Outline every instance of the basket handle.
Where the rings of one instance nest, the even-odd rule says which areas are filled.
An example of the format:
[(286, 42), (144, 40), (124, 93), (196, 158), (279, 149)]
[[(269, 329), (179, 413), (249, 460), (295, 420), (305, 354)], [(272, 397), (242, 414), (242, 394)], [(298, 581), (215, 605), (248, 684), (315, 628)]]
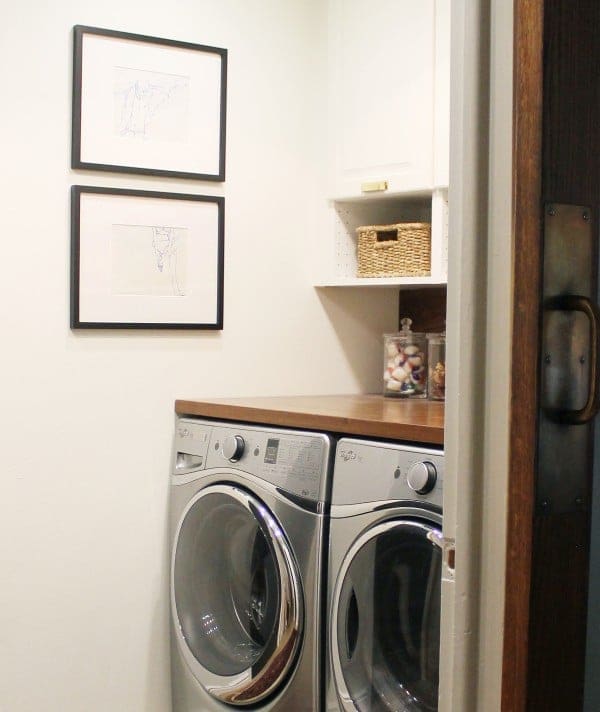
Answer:
[(398, 232), (397, 228), (392, 230), (376, 230), (376, 244), (387, 243), (392, 243), (398, 241)]

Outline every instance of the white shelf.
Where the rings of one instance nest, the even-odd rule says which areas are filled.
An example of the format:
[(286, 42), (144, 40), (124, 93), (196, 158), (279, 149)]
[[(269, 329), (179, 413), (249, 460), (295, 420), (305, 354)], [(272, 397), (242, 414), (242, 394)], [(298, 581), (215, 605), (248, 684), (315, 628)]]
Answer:
[[(372, 192), (361, 193), (360, 196), (347, 194), (335, 194), (330, 198), (331, 202), (342, 204), (346, 203), (355, 204), (358, 202), (363, 203), (368, 203), (370, 202), (381, 205), (385, 205), (386, 203), (399, 202), (405, 203), (412, 200), (413, 202), (422, 201), (430, 202), (433, 189), (432, 187), (426, 187), (424, 188), (417, 188), (400, 192)], [(443, 185), (442, 189), (447, 189)]]
[[(333, 200), (329, 203), (331, 246), (329, 253), (321, 256), (321, 274), (315, 276), (314, 287), (387, 287), (412, 288), (441, 286), (446, 284), (447, 276), (448, 233), (447, 212), (447, 188), (437, 188), (426, 193), (418, 192), (355, 199)], [(356, 227), (363, 225), (384, 225), (399, 222), (431, 222), (431, 276), (421, 277), (361, 278), (356, 276), (358, 271)]]
[(446, 286), (446, 281), (433, 277), (402, 277), (380, 278), (352, 278), (351, 277), (334, 279), (320, 283), (314, 285), (318, 288), (349, 287), (388, 287), (421, 288), (442, 286)]

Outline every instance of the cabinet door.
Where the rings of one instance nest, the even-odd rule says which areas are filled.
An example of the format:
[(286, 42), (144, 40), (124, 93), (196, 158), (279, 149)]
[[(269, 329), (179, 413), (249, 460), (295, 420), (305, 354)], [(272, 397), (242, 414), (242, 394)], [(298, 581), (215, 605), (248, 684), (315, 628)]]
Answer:
[(331, 135), (334, 152), (333, 192), (337, 198), (361, 195), (364, 182), (388, 181), (388, 192), (431, 190), (433, 186), (435, 35), (435, 0), (331, 0), (330, 12), (331, 46), (331, 96), (333, 101)]

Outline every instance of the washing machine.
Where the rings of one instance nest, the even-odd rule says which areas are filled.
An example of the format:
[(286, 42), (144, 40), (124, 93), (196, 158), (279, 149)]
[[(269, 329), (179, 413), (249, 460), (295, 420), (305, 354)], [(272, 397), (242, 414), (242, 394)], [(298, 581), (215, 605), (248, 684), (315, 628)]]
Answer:
[(440, 607), (442, 552), (442, 499), (444, 459), (442, 450), (352, 439), (341, 439), (337, 445), (334, 469), (331, 507), (328, 598), (329, 610), (327, 712), (432, 712), (438, 709)]
[(176, 421), (170, 495), (171, 543), (171, 644), (173, 712), (223, 712), (245, 707), (266, 712), (313, 712), (324, 709), (324, 570), (332, 440), (324, 434), (180, 417)]

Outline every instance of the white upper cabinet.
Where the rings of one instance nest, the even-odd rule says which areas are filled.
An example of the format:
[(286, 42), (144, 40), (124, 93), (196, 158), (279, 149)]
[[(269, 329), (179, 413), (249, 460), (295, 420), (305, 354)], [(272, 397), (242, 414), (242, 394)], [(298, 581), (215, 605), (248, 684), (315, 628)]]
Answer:
[(386, 193), (427, 192), (438, 186), (447, 185), (449, 24), (449, 0), (330, 0), (329, 30), (330, 34), (330, 134), (332, 177), (331, 198), (359, 197), (375, 187), (364, 184), (387, 182)]

